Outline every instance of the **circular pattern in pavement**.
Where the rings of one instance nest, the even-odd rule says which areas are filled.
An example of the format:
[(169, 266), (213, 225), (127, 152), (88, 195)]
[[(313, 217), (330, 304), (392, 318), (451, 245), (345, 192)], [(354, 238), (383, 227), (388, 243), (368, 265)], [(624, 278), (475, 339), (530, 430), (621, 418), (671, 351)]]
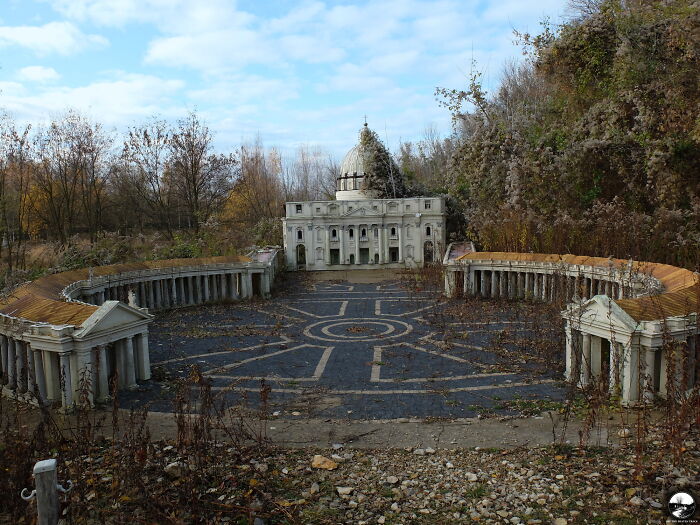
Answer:
[(304, 330), (304, 335), (310, 338), (322, 341), (339, 342), (371, 342), (399, 338), (409, 334), (414, 328), (406, 322), (395, 319), (375, 318), (346, 318), (343, 320), (333, 319), (318, 321), (307, 326)]

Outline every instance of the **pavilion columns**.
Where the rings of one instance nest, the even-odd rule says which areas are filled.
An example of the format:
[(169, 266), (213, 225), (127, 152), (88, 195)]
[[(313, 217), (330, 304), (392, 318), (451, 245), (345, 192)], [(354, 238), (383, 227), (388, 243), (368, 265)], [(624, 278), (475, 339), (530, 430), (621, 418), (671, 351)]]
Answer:
[(96, 348), (97, 360), (97, 389), (98, 395), (97, 400), (100, 402), (104, 402), (108, 400), (110, 395), (109, 388), (109, 372), (107, 354), (107, 347), (105, 344), (101, 344)]
[(582, 333), (582, 349), (580, 373), (580, 383), (583, 388), (590, 383), (591, 377), (591, 335), (587, 333)]
[(25, 369), (27, 384), (27, 392), (31, 393), (31, 394), (35, 393), (36, 385), (36, 380), (35, 367), (34, 356), (33, 352), (29, 343), (23, 342), (22, 345), (24, 347), (25, 357), (25, 361), (26, 365)]
[(23, 347), (23, 343), (18, 340), (14, 340), (15, 352), (16, 376), (17, 390), (21, 393), (27, 392), (26, 360), (26, 354)]
[(338, 234), (339, 248), (339, 262), (341, 265), (346, 263), (345, 257), (344, 234), (344, 226), (339, 226), (337, 230)]
[(62, 398), (61, 390), (62, 378), (60, 364), (60, 358), (58, 353), (44, 350), (42, 353), (43, 355), (43, 363), (45, 375), (46, 389), (46, 399), (49, 401), (57, 401)]
[(189, 305), (197, 303), (195, 292), (196, 292), (195, 287), (196, 280), (194, 276), (189, 276), (185, 278), (187, 282), (187, 301)]
[(66, 409), (70, 407), (73, 403), (73, 381), (71, 371), (71, 352), (59, 352), (59, 369), (60, 379), (59, 386), (61, 393), (61, 403), (63, 408)]
[(0, 385), (4, 385), (8, 383), (8, 376), (9, 378), (8, 370), (10, 362), (8, 356), (8, 338), (4, 335), (0, 335), (0, 362), (2, 367), (0, 379)]
[(577, 348), (578, 331), (573, 329), (570, 321), (567, 320), (565, 330), (566, 339), (565, 378), (568, 381), (573, 381), (578, 379), (577, 375), (578, 371), (576, 366), (578, 349)]
[(177, 306), (178, 302), (178, 297), (179, 295), (177, 289), (177, 278), (173, 277), (173, 278), (167, 280), (170, 282), (170, 292), (171, 306)]
[(523, 295), (526, 299), (530, 294), (531, 296), (531, 275), (533, 275), (529, 272), (524, 272), (524, 286)]
[(655, 392), (655, 356), (656, 354), (654, 349), (650, 347), (646, 347), (640, 346), (640, 353), (643, 357), (644, 361), (642, 364), (643, 368), (643, 378), (642, 382), (643, 388), (643, 399), (648, 402), (653, 401)]
[(138, 380), (144, 381), (151, 379), (151, 372), (148, 339), (148, 332), (143, 332), (135, 336), (135, 346), (134, 348), (135, 352), (136, 372)]
[(203, 302), (209, 302), (211, 299), (209, 283), (209, 276), (205, 274), (201, 278), (203, 282)]
[(127, 336), (117, 342), (118, 351), (117, 352), (117, 360), (120, 386), (130, 389), (137, 387), (136, 378), (135, 360), (134, 353), (133, 336)]
[(44, 355), (42, 351), (32, 349), (33, 355), (34, 375), (40, 403), (44, 403), (48, 399), (46, 375), (43, 359)]
[(94, 395), (96, 386), (94, 376), (94, 369), (91, 349), (79, 350), (75, 352), (76, 372), (77, 388), (75, 394), (78, 402), (82, 402), (81, 396), (84, 390), (86, 396), (84, 401), (91, 405), (94, 403)]
[(496, 271), (492, 270), (490, 273), (491, 288), (490, 293), (491, 298), (496, 298), (498, 294), (498, 276)]
[(639, 360), (641, 348), (638, 344), (631, 344), (626, 347), (620, 346), (621, 354), (621, 369), (620, 374), (622, 402), (624, 404), (628, 404), (639, 400), (639, 369), (640, 365)]
[(486, 274), (486, 270), (481, 270), (480, 273), (480, 296), (484, 298), (488, 297), (486, 290), (487, 279)]

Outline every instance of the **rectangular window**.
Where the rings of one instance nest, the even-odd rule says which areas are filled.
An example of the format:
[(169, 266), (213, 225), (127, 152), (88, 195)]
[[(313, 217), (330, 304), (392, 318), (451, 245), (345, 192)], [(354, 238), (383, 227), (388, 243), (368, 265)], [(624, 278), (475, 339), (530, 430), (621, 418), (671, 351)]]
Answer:
[(431, 201), (429, 200), (425, 200), (424, 202), (424, 206), (426, 210), (429, 209), (431, 209)]
[(374, 237), (375, 239), (379, 237), (379, 230), (380, 229), (376, 228), (374, 230)]
[(320, 207), (316, 207), (316, 213), (321, 213), (321, 209)]
[(296, 213), (298, 214), (302, 213), (302, 205), (300, 204), (296, 204)]
[(406, 204), (405, 206), (405, 210), (408, 211), (410, 211), (411, 207), (410, 204)]
[(378, 210), (378, 206), (376, 205), (374, 205), (372, 206), (373, 210)]

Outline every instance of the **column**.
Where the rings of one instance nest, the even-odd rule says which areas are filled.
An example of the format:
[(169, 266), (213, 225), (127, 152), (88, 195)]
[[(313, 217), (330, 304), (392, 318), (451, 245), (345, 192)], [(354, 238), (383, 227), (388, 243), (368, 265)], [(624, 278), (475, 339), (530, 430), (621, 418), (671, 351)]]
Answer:
[(588, 385), (590, 381), (591, 369), (591, 335), (587, 333), (583, 333), (583, 337), (581, 365), (581, 378), (580, 382), (582, 387), (584, 387)]
[(39, 399), (40, 403), (44, 403), (47, 399), (47, 387), (44, 364), (43, 363), (43, 352), (40, 350), (34, 350), (33, 348), (34, 367), (36, 383), (39, 395)]
[(496, 298), (498, 294), (498, 276), (496, 271), (495, 270), (491, 270), (490, 274), (491, 282), (491, 298)]
[(454, 297), (455, 282), (456, 272), (446, 268), (444, 276), (445, 295), (448, 297)]
[(510, 299), (517, 299), (518, 295), (517, 288), (517, 273), (513, 271), (508, 271), (508, 294)]
[(487, 298), (486, 285), (486, 271), (481, 269), (480, 274), (480, 296), (485, 298), (486, 296)]
[(16, 372), (17, 388), (19, 392), (23, 393), (27, 391), (26, 361), (26, 354), (21, 341), (15, 339), (15, 356)]
[(227, 274), (224, 272), (219, 275), (219, 281), (220, 295), (222, 300), (229, 298), (228, 286), (227, 279)]
[(163, 304), (161, 292), (162, 292), (161, 287), (161, 280), (155, 280), (151, 281), (154, 291), (155, 298), (154, 305), (154, 309), (158, 309), (162, 308)]
[(339, 251), (339, 261), (341, 265), (345, 263), (345, 248), (344, 229), (345, 227), (341, 225), (338, 228)]
[(261, 275), (261, 281), (262, 293), (263, 297), (268, 297), (270, 294), (270, 283), (269, 276), (267, 272), (263, 271)]
[(35, 374), (35, 370), (34, 355), (31, 348), (30, 344), (25, 342), (24, 347), (26, 355), (26, 361), (27, 387), (27, 391), (32, 394), (35, 394), (36, 387)]
[(591, 336), (591, 344), (590, 373), (591, 379), (600, 378), (602, 370), (602, 338), (597, 336)]
[(0, 360), (2, 368), (1, 372), (2, 374), (0, 378), (0, 384), (6, 384), (8, 380), (8, 345), (7, 336), (3, 335), (0, 335)]
[(73, 403), (73, 394), (70, 361), (70, 352), (60, 352), (59, 357), (60, 365), (59, 365), (61, 381), (60, 383), (61, 387), (61, 399), (62, 407), (65, 409), (69, 408)]
[(331, 265), (330, 246), (330, 227), (326, 227), (325, 230), (324, 247), (325, 265)]
[(542, 292), (541, 296), (543, 301), (548, 301), (548, 294), (549, 290), (548, 285), (549, 274), (543, 273), (542, 276)]
[(143, 381), (148, 380), (151, 378), (150, 358), (148, 340), (148, 332), (142, 332), (136, 336), (136, 364), (138, 379)]
[(48, 351), (43, 351), (42, 354), (45, 374), (47, 399), (51, 401), (55, 401), (61, 397), (60, 388), (60, 368), (58, 362), (58, 356), (56, 353)]
[(630, 404), (639, 400), (639, 355), (641, 349), (639, 345), (630, 343), (627, 348), (622, 347), (621, 371), (622, 393), (622, 404)]
[(195, 280), (193, 276), (189, 276), (185, 279), (187, 279), (187, 290), (188, 304), (195, 304)]
[(209, 276), (205, 274), (205, 275), (202, 276), (203, 284), (203, 295), (204, 301), (202, 302), (207, 302), (211, 300), (210, 290), (209, 285)]
[(383, 230), (383, 225), (379, 224), (377, 225), (378, 233), (378, 238), (379, 262), (381, 265), (384, 261), (384, 257), (383, 252), (384, 254), (383, 245), (384, 247)]
[(470, 293), (472, 296), (476, 296), (477, 292), (477, 281), (476, 270), (470, 267), (468, 274), (469, 276), (469, 289)]
[(176, 278), (174, 277), (170, 279), (171, 289), (171, 306), (177, 306), (178, 302), (178, 296)]
[(108, 363), (107, 358), (107, 348), (105, 344), (102, 344), (97, 347), (97, 368), (98, 372), (97, 376), (98, 388), (98, 401), (105, 402), (109, 397)]
[[(81, 396), (84, 391), (86, 394), (86, 402), (91, 405), (94, 403), (94, 396), (95, 386), (93, 370), (92, 353), (90, 349), (87, 350), (81, 350), (76, 352), (76, 359), (79, 390), (79, 396)], [(79, 402), (83, 402), (83, 399), (79, 398)]]
[(467, 271), (463, 271), (463, 294), (465, 297), (470, 294), (469, 293), (469, 287), (470, 283), (469, 276), (470, 275), (468, 269), (464, 269)]
[(644, 388), (643, 396), (645, 401), (650, 402), (654, 401), (655, 392), (654, 388), (655, 368), (654, 370), (655, 362), (655, 353), (653, 348), (640, 346), (640, 352), (643, 352), (644, 358), (644, 378), (642, 383)]
[(521, 271), (517, 272), (518, 278), (518, 298), (522, 299), (526, 297), (525, 280), (525, 273)]
[(402, 223), (397, 225), (398, 247), (398, 262), (402, 262), (403, 256), (403, 248), (402, 244), (403, 240), (402, 233), (403, 227)]
[(618, 343), (613, 343), (613, 341), (609, 341), (610, 345), (609, 370), (609, 389), (611, 392), (615, 392), (616, 388), (619, 384), (620, 380), (620, 356)]
[(126, 388), (132, 389), (137, 386), (136, 379), (135, 363), (133, 341), (133, 336), (129, 336), (123, 339), (123, 345), (125, 372), (126, 377), (125, 384)]
[(98, 292), (98, 304), (100, 305), (104, 304), (105, 300), (105, 290), (103, 289)]
[(145, 285), (143, 281), (142, 281), (138, 283), (138, 303), (139, 307), (144, 308), (148, 308), (147, 298), (145, 290)]
[(524, 297), (527, 298), (531, 293), (532, 288), (531, 283), (531, 275), (530, 271), (525, 273), (524, 282)]
[(566, 321), (565, 329), (566, 345), (565, 363), (566, 367), (565, 372), (565, 378), (568, 382), (573, 379), (574, 365), (573, 332), (570, 321)]

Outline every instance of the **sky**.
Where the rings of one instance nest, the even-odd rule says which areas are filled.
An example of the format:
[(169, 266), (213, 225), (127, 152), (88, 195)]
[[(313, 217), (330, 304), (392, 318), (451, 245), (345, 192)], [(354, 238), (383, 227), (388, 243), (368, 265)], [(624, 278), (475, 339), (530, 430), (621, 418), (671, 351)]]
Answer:
[(156, 115), (173, 122), (195, 109), (214, 131), (216, 148), (224, 153), (260, 136), (265, 146), (292, 152), (301, 144), (322, 148), (338, 159), (355, 144), (364, 119), (394, 151), (402, 140), (419, 140), (430, 127), (445, 137), (451, 130), (450, 114), (435, 99), (435, 87), (464, 88), (474, 59), (488, 88), (494, 89), (506, 62), (522, 59), (520, 47), (514, 42), (513, 30), (537, 32), (544, 16), (558, 23), (566, 14), (566, 0), (370, 0), (366, 1), (214, 0), (0, 0), (0, 110), (8, 111), (19, 121), (44, 124), (72, 107), (119, 133)]

